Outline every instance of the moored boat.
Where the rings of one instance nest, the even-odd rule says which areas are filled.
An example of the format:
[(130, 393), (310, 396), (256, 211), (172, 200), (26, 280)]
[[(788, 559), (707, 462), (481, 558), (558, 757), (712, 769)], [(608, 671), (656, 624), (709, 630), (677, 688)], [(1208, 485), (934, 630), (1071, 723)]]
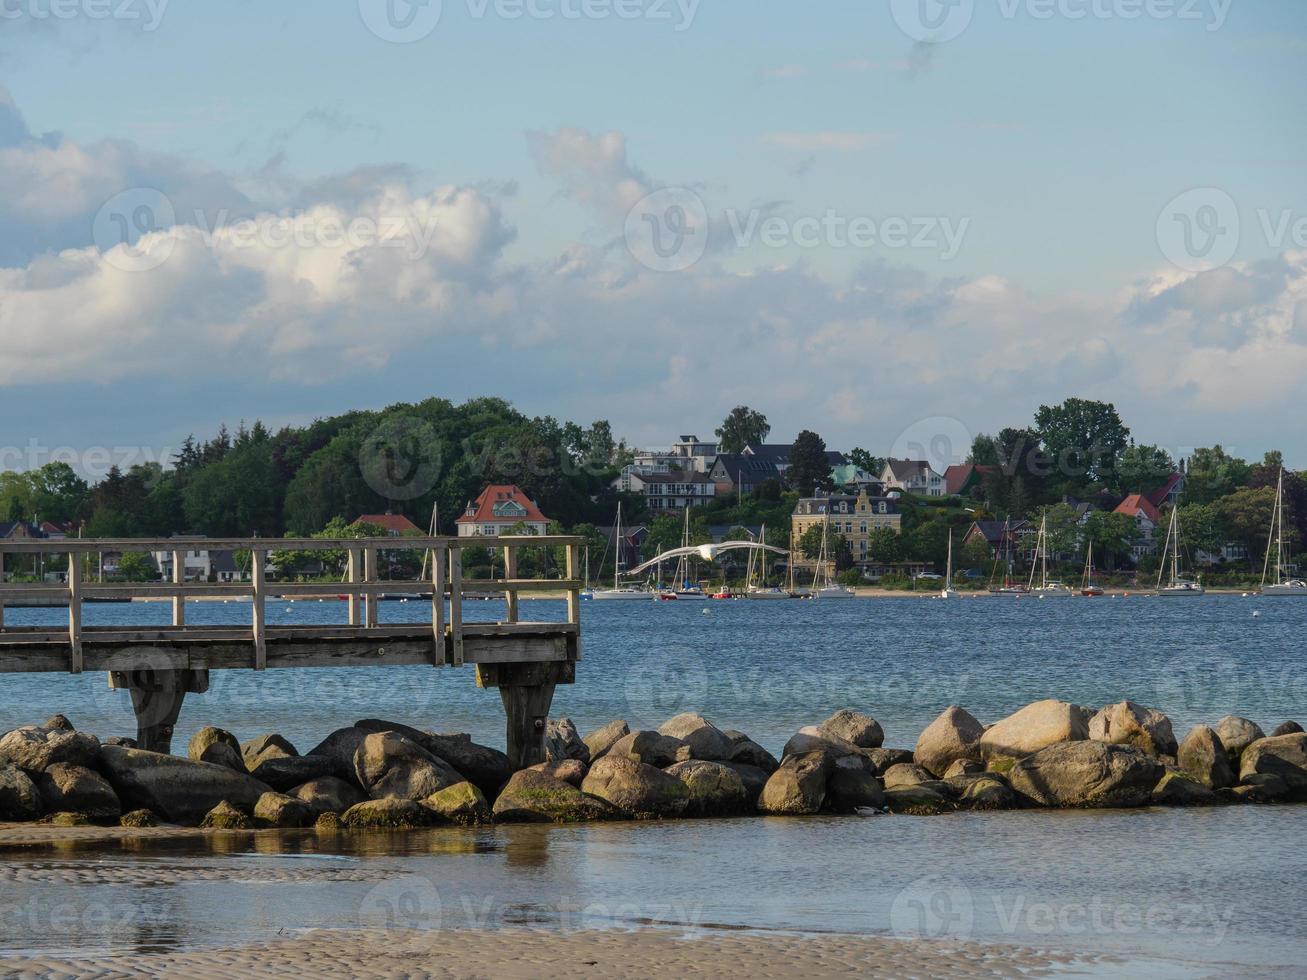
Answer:
[[(1286, 560), (1284, 536), (1284, 470), (1281, 466), (1277, 487), (1276, 497), (1260, 592), (1266, 597), (1288, 597), (1292, 596), (1307, 597), (1307, 580), (1292, 577), (1290, 573), (1294, 568)], [(1275, 565), (1271, 566), (1272, 548), (1275, 552)]]

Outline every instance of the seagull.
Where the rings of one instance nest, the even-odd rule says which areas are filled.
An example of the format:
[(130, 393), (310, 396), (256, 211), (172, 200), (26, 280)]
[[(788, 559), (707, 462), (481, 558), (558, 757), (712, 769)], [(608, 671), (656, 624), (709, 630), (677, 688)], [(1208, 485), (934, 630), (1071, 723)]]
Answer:
[(716, 544), (707, 544), (679, 548), (663, 552), (655, 558), (623, 574), (634, 576), (659, 564), (685, 556), (696, 556), (706, 561), (715, 561), (720, 554), (728, 551), (744, 549), (764, 550), (783, 555), (789, 554), (786, 549), (749, 541), (729, 541)]

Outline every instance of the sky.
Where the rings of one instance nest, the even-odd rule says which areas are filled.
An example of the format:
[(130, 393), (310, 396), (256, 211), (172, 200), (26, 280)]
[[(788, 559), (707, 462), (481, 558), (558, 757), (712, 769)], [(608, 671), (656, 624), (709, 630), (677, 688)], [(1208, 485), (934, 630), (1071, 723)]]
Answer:
[(1179, 454), (1218, 442), (1250, 459), (1279, 447), (1292, 465), (1307, 466), (1301, 395), (1307, 351), (1307, 4), (1292, 0), (584, 0), (0, 0), (0, 468), (25, 468), (67, 448), (129, 462), (165, 457), (187, 436), (258, 418), (273, 426), (427, 397), (505, 396), (525, 412), (583, 422), (606, 417), (631, 444), (655, 447), (692, 432), (707, 437), (734, 404), (762, 409), (781, 442), (810, 427), (837, 448), (961, 457), (972, 434), (1029, 423), (1037, 407), (1073, 396), (1113, 401), (1137, 438)]

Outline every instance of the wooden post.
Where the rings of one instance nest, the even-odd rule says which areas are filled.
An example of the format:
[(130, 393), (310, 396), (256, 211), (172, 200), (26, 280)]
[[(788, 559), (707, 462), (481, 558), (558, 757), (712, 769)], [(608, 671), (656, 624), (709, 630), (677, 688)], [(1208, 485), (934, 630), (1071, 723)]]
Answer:
[(544, 739), (549, 711), (557, 682), (569, 682), (571, 664), (537, 663), (478, 665), (478, 683), (482, 686), (497, 686), (505, 709), (507, 725), (506, 731), (507, 753), (514, 769), (521, 770), (545, 761)]
[[(0, 587), (4, 584), (6, 579), (5, 566), (5, 552), (0, 548)], [(0, 594), (0, 631), (4, 630), (4, 599), (3, 594)]]
[[(172, 578), (173, 584), (182, 587), (185, 581), (185, 551), (173, 550), (173, 573)], [(185, 626), (185, 595), (180, 592), (173, 598), (172, 606), (173, 612), (173, 625), (177, 627)]]
[(69, 622), (70, 658), (70, 673), (79, 674), (83, 671), (82, 622), (82, 587), (81, 570), (78, 554), (70, 553), (68, 557)]
[[(363, 549), (364, 569), (364, 581), (369, 584), (377, 582), (377, 574), (378, 552), (374, 546), (365, 545)], [(365, 615), (365, 626), (370, 628), (378, 626), (378, 612), (379, 598), (374, 592), (369, 592), (364, 599)]]
[(252, 628), (254, 648), (254, 670), (259, 671), (265, 670), (267, 666), (265, 588), (266, 553), (257, 547), (251, 550), (252, 612)]
[[(505, 579), (512, 581), (517, 578), (517, 545), (505, 545), (503, 549), (505, 572)], [(506, 623), (517, 623), (519, 619), (518, 590), (506, 586), (505, 592), (506, 602)]]
[[(361, 579), (361, 570), (362, 558), (361, 549), (352, 546), (348, 550), (348, 582), (352, 585), (357, 585)], [(356, 592), (350, 592), (347, 599), (348, 607), (348, 625), (357, 627), (361, 621), (360, 611), (361, 607), (360, 595)]]
[[(578, 627), (575, 639), (575, 659), (579, 661), (582, 657), (580, 631), (581, 601), (579, 588), (569, 588), (567, 599), (567, 622), (571, 625)], [(578, 545), (573, 544), (566, 546), (566, 578), (570, 581), (575, 581), (579, 573), (579, 565), (580, 549)]]
[(453, 667), (460, 667), (464, 665), (462, 603), (462, 547), (454, 546), (449, 549), (450, 565), (450, 624), (452, 655), (451, 659)]
[(446, 641), (445, 604), (444, 595), (446, 587), (446, 573), (448, 557), (448, 549), (441, 547), (432, 551), (432, 584), (433, 588), (432, 613), (434, 649), (433, 666), (444, 666), (446, 659)]
[(146, 668), (126, 672), (125, 677), (137, 722), (137, 746), (142, 750), (168, 754), (170, 750), (174, 728), (187, 693), (202, 693), (208, 689), (208, 670), (159, 670)]

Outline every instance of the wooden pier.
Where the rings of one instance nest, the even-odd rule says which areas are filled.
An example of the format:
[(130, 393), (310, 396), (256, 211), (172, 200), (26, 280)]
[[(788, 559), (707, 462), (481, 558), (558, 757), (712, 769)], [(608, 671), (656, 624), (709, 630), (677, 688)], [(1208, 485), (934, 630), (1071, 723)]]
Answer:
[[(140, 748), (166, 753), (186, 694), (206, 692), (211, 670), (364, 667), (414, 665), (457, 669), (474, 665), (478, 686), (498, 688), (507, 717), (507, 752), (518, 769), (541, 762), (546, 721), (556, 684), (574, 684), (580, 645), (579, 537), (527, 536), (522, 537), (282, 539), (102, 539), (0, 541), (0, 672), (108, 672), (110, 687), (128, 690), (137, 720)], [(88, 554), (170, 553), (171, 581), (155, 583), (98, 582), (83, 573)], [(269, 556), (276, 551), (342, 552), (347, 556), (345, 582), (325, 584), (280, 582), (268, 579)], [(171, 600), (170, 626), (86, 626), (83, 621), (88, 600)], [(267, 600), (324, 597), (344, 597), (345, 624), (297, 626), (268, 625)], [(222, 584), (185, 580), (185, 552), (197, 548), (248, 553), (249, 582)], [(8, 580), (6, 557), (35, 554), (68, 556), (67, 584), (29, 583)], [(248, 626), (194, 626), (186, 622), (187, 604), (201, 598), (249, 602)], [(16, 627), (5, 620), (5, 607), (52, 601), (68, 607), (68, 628)], [(517, 579), (520, 548), (564, 548), (562, 579)], [(380, 580), (378, 572), (382, 552), (426, 552), (428, 575), (420, 580)], [(521, 594), (565, 593), (567, 613), (565, 622), (529, 622), (519, 618)], [(463, 581), (463, 551), (480, 547), (503, 554), (503, 579)], [(382, 595), (430, 604), (430, 621), (401, 625), (378, 622)], [(468, 621), (464, 598), (489, 591), (503, 593), (507, 615), (497, 622)]]

